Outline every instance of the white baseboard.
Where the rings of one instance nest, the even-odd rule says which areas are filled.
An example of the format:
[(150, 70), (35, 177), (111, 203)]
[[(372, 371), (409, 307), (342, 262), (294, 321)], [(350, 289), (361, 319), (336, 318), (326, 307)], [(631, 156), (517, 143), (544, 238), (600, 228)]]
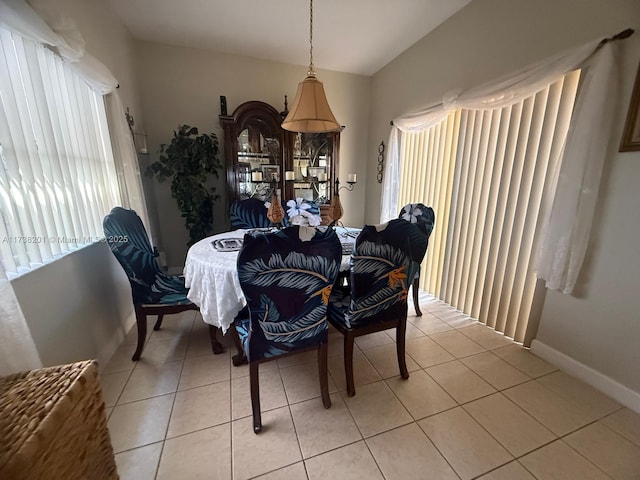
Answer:
[(133, 309), (132, 310), (128, 317), (123, 320), (122, 328), (117, 329), (103, 348), (97, 353), (96, 359), (100, 367), (107, 365), (131, 328), (136, 323), (135, 313)]
[(581, 363), (561, 352), (537, 340), (533, 340), (531, 347), (531, 351), (538, 356), (561, 369), (565, 372), (583, 381), (596, 389), (609, 396), (621, 404), (640, 414), (640, 393), (632, 390), (609, 377), (599, 372), (588, 366)]

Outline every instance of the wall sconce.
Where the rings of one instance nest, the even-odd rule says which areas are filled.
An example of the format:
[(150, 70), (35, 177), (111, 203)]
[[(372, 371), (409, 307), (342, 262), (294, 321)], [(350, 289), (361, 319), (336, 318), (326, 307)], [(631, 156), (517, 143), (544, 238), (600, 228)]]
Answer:
[(341, 203), (339, 194), (340, 190), (352, 191), (354, 187), (357, 182), (357, 176), (354, 172), (347, 175), (347, 185), (340, 186), (339, 178), (336, 178), (335, 183), (335, 187), (334, 194), (331, 201), (329, 209), (329, 214), (331, 217), (332, 221), (331, 225), (335, 225), (338, 224), (344, 212)]
[(135, 132), (134, 129), (135, 121), (129, 110), (128, 106), (125, 113), (125, 117), (131, 134), (136, 152), (140, 154), (148, 154), (147, 137), (146, 132)]
[(134, 142), (136, 149), (139, 154), (148, 154), (147, 138), (147, 134), (143, 131), (144, 132), (134, 132)]

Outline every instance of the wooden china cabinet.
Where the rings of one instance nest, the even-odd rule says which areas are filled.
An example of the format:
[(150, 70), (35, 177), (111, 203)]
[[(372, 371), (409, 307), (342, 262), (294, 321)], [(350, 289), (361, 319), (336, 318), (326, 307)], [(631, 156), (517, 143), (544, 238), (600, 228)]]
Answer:
[(289, 199), (302, 198), (315, 201), (320, 206), (323, 224), (329, 224), (331, 220), (328, 214), (329, 204), (335, 188), (335, 182), (339, 165), (339, 150), (340, 132), (320, 133), (298, 133), (286, 131), (280, 127), (287, 112), (279, 112), (269, 104), (259, 101), (248, 101), (238, 106), (231, 115), (227, 115), (224, 108), (219, 120), (224, 132), (224, 153), (227, 184), (227, 210), (233, 201), (252, 197), (267, 200), (273, 185), (277, 188), (284, 205)]

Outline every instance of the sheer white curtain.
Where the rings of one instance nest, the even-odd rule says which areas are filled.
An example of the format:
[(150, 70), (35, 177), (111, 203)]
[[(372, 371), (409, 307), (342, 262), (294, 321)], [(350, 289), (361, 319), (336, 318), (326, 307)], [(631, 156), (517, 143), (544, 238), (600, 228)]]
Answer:
[[(78, 30), (50, 26), (23, 0), (0, 0), (0, 27), (29, 41), (45, 45), (55, 52), (97, 92), (101, 95), (106, 95), (110, 108), (111, 144), (103, 142), (102, 148), (115, 151), (119, 162), (115, 165), (119, 172), (120, 189), (125, 193), (123, 206), (135, 209), (149, 229), (148, 219), (133, 141), (128, 128), (121, 128), (125, 121), (124, 110), (116, 92), (117, 81), (104, 65), (84, 51), (84, 43)], [(32, 337), (6, 273), (5, 266), (0, 264), (0, 369), (0, 375), (40, 367), (41, 363)], [(43, 212), (35, 210), (30, 222), (43, 222), (54, 226), (57, 216), (55, 211)], [(51, 195), (60, 195), (60, 188), (48, 192), (34, 176), (34, 185), (41, 185), (29, 194), (34, 196)], [(22, 149), (23, 162), (20, 166), (21, 171), (31, 171), (31, 161)], [(99, 165), (85, 165), (86, 179), (98, 173)], [(0, 244), (3, 251), (3, 258), (13, 258), (12, 252), (7, 252), (7, 243)], [(42, 106), (41, 98), (35, 96), (30, 99), (32, 105)], [(40, 125), (42, 139), (55, 138), (46, 134), (46, 126)], [(91, 196), (91, 185), (85, 184), (85, 193)], [(55, 168), (56, 163), (45, 162), (45, 168)], [(32, 244), (27, 248), (37, 255), (36, 245)], [(95, 221), (91, 219), (77, 218), (79, 223)], [(4, 190), (12, 188), (5, 177)], [(12, 90), (4, 88), (3, 92), (5, 96)], [(97, 117), (87, 122), (100, 121)], [(24, 76), (29, 73), (20, 71)], [(4, 127), (9, 128), (3, 120)], [(8, 70), (10, 65), (4, 65)]]
[(141, 218), (146, 229), (152, 246), (153, 242), (146, 206), (136, 150), (125, 115), (125, 110), (118, 94), (114, 92), (105, 97), (114, 157), (123, 207), (135, 210)]
[(602, 119), (611, 119), (617, 91), (617, 80), (615, 64), (615, 53), (619, 42), (610, 41), (603, 44), (599, 39), (520, 70), (513, 74), (465, 92), (448, 93), (440, 104), (394, 119), (389, 139), (381, 204), (381, 222), (397, 217), (398, 211), (398, 189), (401, 165), (399, 164), (400, 140), (399, 131), (416, 132), (425, 130), (439, 123), (452, 111), (458, 108), (481, 109), (502, 108), (519, 102), (558, 80), (565, 74), (578, 68), (586, 70), (586, 76), (580, 90), (560, 170), (560, 177), (564, 182), (561, 195), (554, 203), (546, 226), (538, 260), (537, 275), (546, 281), (547, 287), (571, 294), (583, 260), (593, 217), (607, 142), (610, 135), (611, 123)]
[(126, 121), (124, 108), (117, 92), (118, 81), (105, 65), (85, 51), (81, 34), (70, 24), (61, 19), (49, 19), (50, 25), (23, 0), (0, 0), (0, 26), (23, 37), (49, 46), (55, 51), (96, 91), (105, 96), (112, 144), (120, 189), (123, 193), (122, 206), (133, 209), (138, 213), (146, 227), (147, 233), (151, 232), (134, 143)]
[(108, 131), (103, 97), (90, 88), (78, 74), (67, 68), (57, 56), (40, 45), (0, 27), (0, 90), (3, 94), (0, 106), (0, 210), (2, 241), (1, 258), (8, 276), (25, 272), (85, 245), (96, 242), (102, 235), (102, 218), (115, 205), (121, 203)]

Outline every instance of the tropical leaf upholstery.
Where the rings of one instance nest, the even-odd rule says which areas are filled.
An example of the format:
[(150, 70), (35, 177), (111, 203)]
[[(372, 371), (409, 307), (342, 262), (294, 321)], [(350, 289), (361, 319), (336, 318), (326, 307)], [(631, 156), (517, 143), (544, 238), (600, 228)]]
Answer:
[(267, 209), (264, 204), (264, 201), (253, 198), (242, 200), (235, 200), (231, 205), (229, 209), (229, 215), (232, 229), (239, 229), (262, 228), (269, 227), (271, 222), (267, 217)]
[(411, 203), (403, 206), (398, 217), (413, 223), (417, 224), (424, 233), (428, 236), (430, 236), (434, 227), (435, 219), (435, 214), (432, 208), (428, 207), (421, 203)]
[(320, 215), (320, 209), (318, 203), (314, 201), (304, 199), (303, 202), (304, 203), (309, 205), (308, 212), (314, 215)]
[[(264, 228), (272, 226), (271, 222), (267, 217), (267, 208), (264, 201), (256, 198), (250, 198), (242, 200), (235, 200), (231, 205), (229, 209), (229, 216), (232, 229), (241, 229)], [(286, 216), (282, 223), (288, 225)]]
[[(422, 263), (427, 250), (429, 238), (433, 230), (435, 221), (435, 214), (432, 208), (428, 207), (421, 203), (413, 203), (403, 206), (398, 217), (418, 226), (423, 235), (413, 238), (412, 245), (414, 252), (418, 257), (418, 264)], [(420, 269), (417, 270), (413, 283), (413, 293), (414, 305), (417, 316), (422, 316), (419, 306), (418, 293), (420, 274)]]
[(275, 232), (246, 234), (238, 258), (238, 274), (240, 285), (247, 301), (247, 308), (236, 320), (236, 328), (241, 340), (250, 365), (251, 387), (255, 433), (261, 429), (257, 372), (259, 363), (304, 350), (319, 349), (320, 353), (319, 362), (321, 389), (325, 406), (329, 406), (326, 354), (328, 333), (327, 306), (332, 289), (338, 274), (342, 254), (340, 241), (333, 229), (318, 229), (311, 227), (291, 226)]
[(182, 278), (165, 274), (158, 265), (155, 254), (150, 244), (145, 228), (136, 212), (119, 207), (115, 207), (104, 219), (103, 224), (105, 239), (116, 258), (125, 271), (130, 282), (134, 304), (138, 305), (149, 304), (183, 304), (190, 303), (186, 296), (188, 290), (185, 286)]
[[(293, 226), (271, 233), (256, 233), (245, 236), (243, 246), (238, 256), (238, 274), (241, 287), (247, 301), (250, 318), (250, 333), (243, 341), (249, 362), (289, 353), (294, 350), (316, 345), (327, 340), (327, 328), (326, 317), (329, 294), (337, 276), (341, 259), (341, 247), (338, 237), (332, 229), (321, 230), (308, 227)], [(300, 232), (314, 232), (312, 239), (304, 241), (299, 238)]]
[(350, 396), (355, 394), (352, 359), (354, 337), (395, 327), (397, 331), (398, 358), (403, 378), (408, 378), (404, 357), (404, 335), (406, 328), (408, 290), (418, 268), (417, 258), (419, 253), (412, 248), (412, 239), (423, 234), (417, 225), (398, 219), (394, 219), (385, 224), (374, 226), (365, 226), (356, 240), (351, 259), (349, 286), (336, 286), (333, 290), (328, 309), (328, 321), (345, 336), (345, 372), (347, 379), (347, 389)]
[(199, 309), (187, 297), (188, 290), (185, 286), (183, 277), (166, 275), (160, 268), (143, 224), (136, 212), (119, 207), (114, 207), (104, 219), (103, 224), (105, 239), (114, 255), (126, 273), (131, 287), (133, 303), (135, 307), (138, 331), (138, 346), (132, 360), (139, 360), (146, 337), (146, 314), (158, 314), (158, 319), (153, 329), (158, 330), (161, 325), (163, 315), (188, 310)]

